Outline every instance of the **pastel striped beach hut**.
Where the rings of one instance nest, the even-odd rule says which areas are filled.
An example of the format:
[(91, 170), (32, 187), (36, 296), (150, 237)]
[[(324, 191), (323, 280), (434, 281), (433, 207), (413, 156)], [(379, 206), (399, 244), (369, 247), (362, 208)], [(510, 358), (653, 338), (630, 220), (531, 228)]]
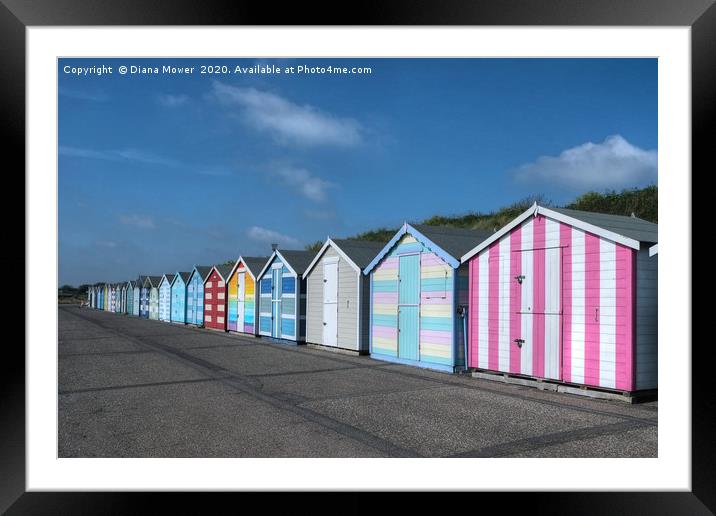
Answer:
[(306, 329), (305, 320), (305, 280), (302, 279), (302, 275), (314, 257), (315, 252), (305, 251), (280, 250), (276, 249), (269, 258), (257, 278), (259, 285), (259, 334), (276, 339), (295, 342), (304, 342)]
[(116, 307), (117, 297), (116, 295), (117, 291), (116, 284), (113, 283), (109, 285), (109, 294), (110, 298), (109, 307), (109, 311), (113, 313), (116, 312)]
[(259, 305), (256, 299), (256, 277), (268, 260), (268, 257), (245, 257), (241, 256), (235, 263), (229, 275), (228, 286), (227, 331), (256, 335), (258, 331)]
[(159, 284), (162, 278), (161, 276), (148, 276), (147, 280), (149, 284), (149, 313), (148, 315), (149, 319), (159, 320)]
[(126, 313), (129, 315), (133, 315), (134, 307), (134, 294), (135, 280), (129, 280), (125, 286), (126, 292)]
[(175, 323), (186, 324), (186, 308), (187, 288), (186, 288), (191, 272), (177, 272), (171, 284), (171, 313), (170, 318), (171, 322)]
[(123, 313), (124, 307), (124, 301), (123, 296), (125, 283), (121, 282), (116, 284), (116, 313)]
[(127, 315), (128, 311), (129, 298), (130, 292), (128, 286), (128, 282), (123, 282), (122, 286), (123, 292), (123, 302), (122, 313)]
[(193, 269), (188, 280), (187, 285), (186, 312), (186, 323), (198, 326), (203, 326), (204, 322), (204, 281), (213, 267), (209, 266), (201, 266), (197, 265)]
[(99, 306), (100, 310), (106, 311), (108, 308), (108, 284), (104, 283), (99, 286), (100, 293), (100, 297)]
[(149, 318), (149, 292), (151, 287), (148, 280), (149, 276), (143, 276), (142, 286), (140, 292), (140, 317), (145, 318)]
[(159, 320), (166, 322), (170, 322), (171, 316), (171, 283), (173, 282), (175, 275), (173, 274), (164, 274), (161, 279), (158, 288), (159, 302), (158, 316)]
[(377, 359), (451, 372), (465, 367), (465, 320), (463, 316), (468, 302), (468, 269), (460, 264), (460, 256), (492, 234), (485, 231), (405, 223), (365, 269), (364, 274), (370, 275), (371, 300), (370, 327), (370, 355)]
[(120, 306), (120, 313), (125, 314), (126, 314), (127, 300), (127, 284), (126, 282), (122, 282), (119, 287), (121, 292), (120, 299), (121, 299)]
[(145, 277), (140, 275), (134, 282), (133, 301), (133, 307), (132, 315), (139, 317), (140, 316), (141, 294), (143, 284)]
[(214, 265), (205, 280), (204, 285), (204, 326), (207, 328), (226, 331), (227, 325), (227, 280), (232, 269), (232, 265)]
[(361, 353), (369, 353), (369, 327), (370, 297), (369, 278), (363, 274), (363, 270), (385, 246), (385, 242), (334, 239), (328, 238), (302, 276), (306, 281), (307, 304), (306, 309), (306, 341), (313, 344), (344, 349)]
[(657, 259), (649, 256), (649, 247), (657, 242), (657, 225), (638, 218), (545, 207), (535, 204), (498, 232), (461, 257), (470, 267), (469, 367), (626, 392), (657, 388)]
[(123, 295), (123, 291), (125, 284), (124, 282), (120, 283), (117, 283), (116, 288), (116, 313), (123, 313), (123, 302), (124, 304)]

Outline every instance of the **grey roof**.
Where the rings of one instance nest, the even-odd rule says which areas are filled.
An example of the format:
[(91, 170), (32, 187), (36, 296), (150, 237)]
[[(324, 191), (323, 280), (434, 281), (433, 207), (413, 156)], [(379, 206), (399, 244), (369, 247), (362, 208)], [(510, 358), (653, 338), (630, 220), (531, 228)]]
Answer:
[(154, 287), (158, 286), (162, 278), (161, 276), (146, 276), (145, 278), (149, 280), (153, 288)]
[(136, 280), (131, 279), (126, 282), (129, 284), (133, 289), (136, 283)]
[(550, 208), (548, 209), (621, 235), (641, 242), (654, 243), (658, 242), (658, 224), (653, 223), (636, 217), (598, 213), (562, 208)]
[(385, 246), (387, 242), (368, 241), (349, 239), (331, 239), (362, 271), (377, 255)]
[(254, 277), (260, 272), (270, 257), (266, 256), (264, 257), (242, 257), (243, 261), (245, 265), (250, 271)]
[(456, 228), (452, 227), (411, 224), (414, 228), (437, 245), (443, 250), (458, 260), (466, 253), (486, 239), (493, 235), (493, 232), (488, 230)]
[(185, 283), (187, 282), (191, 274), (191, 272), (178, 272), (178, 274), (184, 282)]
[(196, 270), (199, 274), (202, 281), (204, 281), (211, 270), (213, 268), (210, 266), (204, 266), (196, 265), (195, 268)]
[(313, 251), (281, 250), (279, 248), (279, 251), (291, 267), (298, 275), (302, 275), (317, 253)]
[(175, 276), (175, 274), (167, 274), (163, 275), (166, 276), (167, 280), (167, 281), (170, 285), (172, 283)]
[(215, 267), (224, 280), (228, 280), (228, 276), (231, 272), (233, 268), (233, 266), (231, 265), (227, 265), (223, 264), (221, 265), (216, 265)]

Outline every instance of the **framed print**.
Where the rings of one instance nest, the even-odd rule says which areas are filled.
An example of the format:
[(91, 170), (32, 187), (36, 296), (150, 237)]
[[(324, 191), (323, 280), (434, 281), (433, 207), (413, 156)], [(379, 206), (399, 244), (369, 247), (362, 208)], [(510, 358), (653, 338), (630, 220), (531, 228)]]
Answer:
[[(713, 511), (713, 446), (706, 346), (692, 345), (691, 170), (704, 156), (713, 110), (713, 38), (716, 12), (710, 2), (475, 3), (399, 4), (359, 10), (353, 20), (314, 18), (311, 8), (265, 11), (253, 5), (165, 3), (4, 2), (0, 8), (5, 145), (25, 174), (15, 187), (25, 190), (25, 350), (9, 348), (5, 382), (2, 509), (8, 513), (131, 510), (144, 503), (136, 491), (383, 491), (502, 492), (524, 507), (547, 503), (556, 513), (602, 513), (615, 507), (658, 513)], [(17, 252), (6, 263), (21, 267)]]

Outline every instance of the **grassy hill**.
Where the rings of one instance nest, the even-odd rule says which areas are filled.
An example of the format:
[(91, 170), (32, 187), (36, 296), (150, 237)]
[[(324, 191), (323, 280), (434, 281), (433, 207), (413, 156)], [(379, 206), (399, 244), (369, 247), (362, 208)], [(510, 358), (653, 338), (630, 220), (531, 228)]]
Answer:
[[(655, 184), (641, 189), (632, 189), (619, 192), (613, 191), (607, 191), (603, 193), (589, 192), (578, 197), (572, 202), (561, 207), (587, 211), (629, 216), (633, 213), (640, 218), (656, 223), (658, 215), (658, 189)], [(544, 206), (556, 206), (541, 196), (532, 196), (492, 212), (482, 212), (474, 211), (452, 216), (435, 215), (418, 223), (429, 225), (447, 226), (471, 229), (478, 229), (497, 230), (505, 225), (532, 205), (535, 201)], [(398, 228), (377, 228), (348, 238), (360, 240), (377, 241), (386, 242), (394, 235)], [(306, 246), (306, 249), (317, 251), (323, 244), (322, 240)]]
[(83, 301), (86, 301), (87, 297), (87, 290), (90, 285), (83, 284), (76, 288), (69, 285), (63, 285), (58, 290), (58, 303), (63, 304), (78, 304)]

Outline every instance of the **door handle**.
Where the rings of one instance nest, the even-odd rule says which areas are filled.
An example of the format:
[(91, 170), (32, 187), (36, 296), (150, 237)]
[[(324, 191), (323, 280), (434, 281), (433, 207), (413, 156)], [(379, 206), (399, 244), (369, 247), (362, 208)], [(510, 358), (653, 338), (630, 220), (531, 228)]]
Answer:
[(325, 322), (323, 322), (323, 325), (325, 326), (328, 324)]
[(522, 339), (517, 338), (513, 340), (517, 345), (517, 346), (521, 348), (525, 341)]
[(599, 307), (595, 308), (595, 321), (598, 322), (599, 322)]

